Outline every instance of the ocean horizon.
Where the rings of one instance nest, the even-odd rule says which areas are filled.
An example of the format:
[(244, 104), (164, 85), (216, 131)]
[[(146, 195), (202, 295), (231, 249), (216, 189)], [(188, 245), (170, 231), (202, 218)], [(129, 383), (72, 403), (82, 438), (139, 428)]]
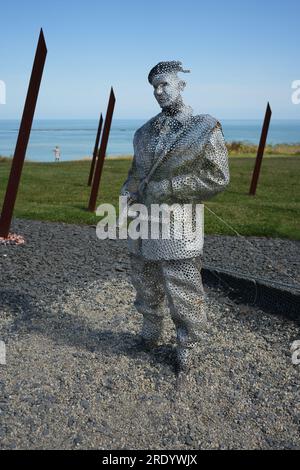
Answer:
[[(77, 160), (92, 156), (98, 124), (98, 119), (38, 119), (33, 122), (30, 139), (26, 155), (27, 160), (42, 162), (54, 161), (53, 148), (58, 145), (61, 151), (61, 161)], [(132, 142), (134, 133), (148, 119), (113, 119), (106, 156), (133, 155), (133, 150)], [(263, 121), (254, 119), (223, 119), (221, 122), (226, 142), (239, 141), (258, 145)], [(273, 119), (270, 124), (267, 144), (300, 144), (300, 119)], [(9, 156), (13, 155), (18, 134), (20, 121), (15, 119), (0, 120), (0, 156)]]

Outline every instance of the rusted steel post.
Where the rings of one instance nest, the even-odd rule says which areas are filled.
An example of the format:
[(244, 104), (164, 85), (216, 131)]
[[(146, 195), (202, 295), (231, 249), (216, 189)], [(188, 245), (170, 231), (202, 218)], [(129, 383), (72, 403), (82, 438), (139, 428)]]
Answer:
[(32, 70), (21, 122), (13, 159), (2, 210), (0, 221), (0, 236), (6, 238), (9, 233), (13, 212), (17, 196), (18, 189), (25, 157), (35, 110), (45, 62), (47, 53), (46, 45), (42, 29), (41, 29)]
[(263, 125), (260, 140), (256, 158), (256, 160), (251, 182), (249, 194), (251, 195), (255, 195), (261, 167), (262, 160), (264, 153), (268, 132), (270, 122), (272, 113), (269, 103), (268, 102), (267, 106)]
[(102, 114), (101, 112), (100, 116), (97, 133), (95, 143), (92, 160), (90, 170), (88, 181), (88, 186), (90, 186), (93, 178), (95, 165), (96, 159), (98, 152), (99, 142), (102, 128), (103, 120)]
[(92, 186), (88, 208), (89, 211), (94, 212), (96, 208), (96, 204), (99, 187), (106, 150), (109, 136), (112, 119), (115, 103), (115, 96), (112, 87), (111, 90), (106, 115), (103, 132), (101, 140), (100, 148), (97, 160)]

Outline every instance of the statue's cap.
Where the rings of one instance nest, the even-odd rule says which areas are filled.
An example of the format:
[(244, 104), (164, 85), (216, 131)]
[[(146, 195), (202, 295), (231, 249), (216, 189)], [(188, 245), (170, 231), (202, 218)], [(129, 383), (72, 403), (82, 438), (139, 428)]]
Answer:
[(184, 70), (182, 67), (182, 62), (178, 61), (162, 61), (164, 62), (160, 62), (150, 70), (148, 77), (148, 80), (151, 85), (152, 83), (153, 78), (157, 75), (168, 73), (175, 73), (179, 72), (188, 73), (191, 71), (189, 70)]

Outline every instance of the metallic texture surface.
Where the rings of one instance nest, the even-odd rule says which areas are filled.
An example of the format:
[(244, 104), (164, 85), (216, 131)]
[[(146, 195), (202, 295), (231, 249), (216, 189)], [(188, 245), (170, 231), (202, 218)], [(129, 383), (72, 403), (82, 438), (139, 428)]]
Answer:
[(41, 28), (33, 65), (22, 117), (10, 173), (2, 209), (0, 221), (0, 236), (6, 238), (8, 237), (19, 186), (24, 162), (29, 139), (40, 87), (47, 54), (47, 49), (43, 32)]
[(142, 338), (151, 341), (158, 341), (161, 337), (165, 312), (165, 301), (166, 299), (177, 333), (178, 343), (182, 346), (193, 347), (195, 343), (205, 337), (205, 331), (207, 327), (207, 319), (205, 307), (205, 296), (201, 276), (201, 257), (179, 260), (167, 260), (159, 262), (146, 260), (142, 257), (131, 254), (131, 279), (136, 291), (135, 307), (143, 316)]
[[(148, 79), (154, 90), (154, 95), (162, 111), (143, 125), (134, 135), (134, 155), (127, 179), (121, 189), (121, 196), (127, 196), (132, 212), (136, 203), (145, 204), (151, 219), (151, 209), (153, 204), (178, 204), (179, 209), (185, 204), (189, 204), (192, 209), (188, 214), (180, 209), (170, 219), (170, 238), (164, 239), (151, 237), (134, 239), (129, 237), (128, 241), (131, 263), (131, 278), (136, 291), (135, 307), (143, 316), (142, 338), (150, 343), (154, 344), (160, 339), (163, 327), (164, 305), (166, 299), (177, 334), (177, 363), (182, 370), (187, 369), (191, 350), (204, 337), (207, 330), (207, 315), (201, 275), (201, 256), (203, 252), (203, 232), (196, 236), (192, 229), (196, 224), (196, 207), (225, 189), (229, 182), (228, 156), (221, 126), (218, 120), (207, 114), (194, 115), (191, 107), (184, 104), (181, 95), (186, 83), (177, 76), (177, 72), (186, 72), (179, 61), (161, 62), (151, 69)], [(183, 225), (188, 227), (181, 240), (176, 238), (176, 223), (181, 220)], [(203, 210), (200, 214), (203, 219)]]
[[(192, 218), (195, 218), (195, 205), (209, 199), (224, 189), (229, 184), (229, 172), (227, 151), (220, 123), (210, 115), (203, 115), (193, 116), (191, 107), (185, 107), (173, 117), (163, 112), (149, 121), (136, 132), (134, 138), (134, 157), (130, 171), (121, 191), (122, 195), (130, 195), (136, 202), (143, 203), (150, 211), (150, 204), (172, 204), (176, 203), (181, 205), (189, 203), (193, 204)], [(198, 241), (194, 240), (194, 233), (186, 233), (183, 240), (176, 240), (174, 225), (171, 223), (169, 240), (141, 239), (135, 240), (129, 239), (128, 247), (130, 252), (141, 255), (147, 259), (157, 260), (187, 258), (200, 255), (203, 251), (203, 237), (199, 235)], [(143, 182), (148, 177), (147, 185)]]
[(112, 87), (111, 90), (107, 110), (104, 125), (101, 141), (95, 168), (93, 177), (88, 209), (90, 212), (94, 212), (96, 209), (97, 198), (99, 189), (104, 161), (106, 154), (106, 150), (108, 142), (110, 131), (113, 114), (115, 105), (115, 97), (114, 92)]

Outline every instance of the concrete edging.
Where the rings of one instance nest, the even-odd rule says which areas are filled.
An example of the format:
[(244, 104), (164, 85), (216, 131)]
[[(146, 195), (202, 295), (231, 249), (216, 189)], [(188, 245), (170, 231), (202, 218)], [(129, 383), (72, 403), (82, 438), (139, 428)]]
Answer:
[(234, 274), (212, 267), (207, 267), (203, 266), (202, 273), (203, 282), (209, 286), (223, 288), (229, 297), (242, 303), (252, 304), (269, 313), (279, 314), (291, 318), (299, 317), (300, 311), (300, 292), (284, 289), (262, 281), (262, 280)]

